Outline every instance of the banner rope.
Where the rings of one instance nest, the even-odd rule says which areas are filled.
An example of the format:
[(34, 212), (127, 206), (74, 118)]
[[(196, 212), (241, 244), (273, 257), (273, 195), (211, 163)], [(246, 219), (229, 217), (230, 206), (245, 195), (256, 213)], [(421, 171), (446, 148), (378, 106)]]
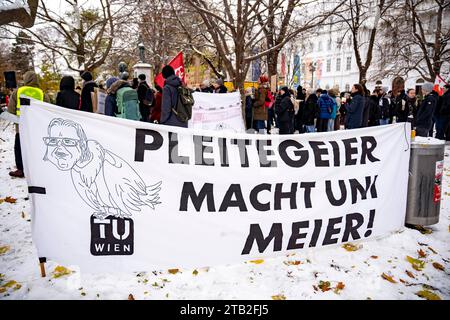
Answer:
[(406, 122), (408, 121), (404, 122), (404, 130), (405, 140), (407, 144), (407, 148), (403, 151), (406, 152), (410, 150), (410, 142), (408, 142), (408, 138), (406, 130), (406, 126), (408, 122)]

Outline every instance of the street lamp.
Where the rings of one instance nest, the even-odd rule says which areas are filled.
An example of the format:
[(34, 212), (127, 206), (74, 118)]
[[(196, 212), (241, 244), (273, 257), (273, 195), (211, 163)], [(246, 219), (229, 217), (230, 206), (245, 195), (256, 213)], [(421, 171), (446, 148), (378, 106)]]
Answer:
[(312, 75), (311, 82), (311, 89), (315, 88), (314, 87), (314, 72), (316, 71), (317, 63), (315, 62), (311, 62), (309, 68), (310, 71)]

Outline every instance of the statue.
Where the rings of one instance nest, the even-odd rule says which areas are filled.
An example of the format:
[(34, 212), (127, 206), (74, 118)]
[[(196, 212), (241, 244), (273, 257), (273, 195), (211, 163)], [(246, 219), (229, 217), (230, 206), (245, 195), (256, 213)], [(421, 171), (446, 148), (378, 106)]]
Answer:
[(139, 50), (140, 62), (144, 62), (145, 58), (145, 47), (143, 43), (141, 41), (138, 46)]

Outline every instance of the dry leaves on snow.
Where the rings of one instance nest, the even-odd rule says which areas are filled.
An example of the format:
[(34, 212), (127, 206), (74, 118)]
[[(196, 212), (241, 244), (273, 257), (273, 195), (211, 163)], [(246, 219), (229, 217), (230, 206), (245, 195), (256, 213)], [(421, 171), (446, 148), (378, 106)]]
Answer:
[(415, 259), (409, 256), (406, 256), (407, 261), (411, 263), (412, 266), (415, 270), (420, 271), (425, 267), (425, 261), (422, 261), (418, 259)]
[(260, 264), (264, 263), (264, 260), (262, 259), (258, 259), (256, 260), (252, 260), (248, 262), (255, 264)]
[(286, 297), (282, 294), (277, 294), (279, 295), (274, 295), (271, 297), (273, 301), (274, 300), (286, 300)]
[(129, 294), (128, 299), (129, 300), (135, 300), (134, 296), (131, 294)]
[(421, 249), (420, 249), (417, 251), (418, 253), (419, 258), (424, 258), (428, 255)]
[(61, 266), (56, 266), (53, 272), (53, 278), (57, 278), (62, 277), (62, 276), (71, 274), (73, 271), (65, 267)]
[(445, 270), (444, 266), (436, 262), (435, 262), (432, 264), (434, 268), (439, 269), (437, 270), (445, 271)]
[(415, 277), (413, 273), (407, 270), (405, 271), (407, 275), (411, 278), (415, 279)]
[(2, 199), (3, 201), (11, 204), (15, 204), (17, 200), (18, 199), (12, 198), (14, 197), (7, 196), (6, 198)]
[(176, 274), (180, 272), (179, 269), (170, 269), (167, 271), (171, 274)]
[(4, 293), (11, 289), (15, 291), (19, 290), (22, 287), (21, 284), (20, 284), (13, 280), (11, 280), (4, 284), (5, 285), (0, 286), (0, 293)]
[(361, 246), (357, 246), (353, 244), (349, 243), (345, 243), (347, 244), (342, 245), (342, 249), (343, 248), (348, 251), (356, 251), (363, 247)]
[(384, 273), (380, 276), (384, 279), (392, 283), (397, 283), (397, 281), (393, 279), (393, 277), (388, 275)]
[(284, 261), (284, 264), (289, 266), (290, 265), (300, 265), (301, 263), (301, 261), (295, 260), (293, 261)]
[(2, 255), (9, 251), (10, 250), (10, 246), (1, 246), (0, 249), (0, 255)]
[(192, 274), (195, 276), (198, 275), (199, 272), (196, 270), (194, 270)]
[(427, 300), (441, 300), (441, 298), (436, 294), (428, 290), (422, 290), (418, 292), (417, 291), (416, 295)]

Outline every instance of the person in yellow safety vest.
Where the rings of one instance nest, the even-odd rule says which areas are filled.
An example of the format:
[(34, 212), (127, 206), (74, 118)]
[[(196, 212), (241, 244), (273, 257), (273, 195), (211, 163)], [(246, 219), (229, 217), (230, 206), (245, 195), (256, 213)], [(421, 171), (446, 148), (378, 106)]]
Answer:
[[(15, 115), (20, 116), (20, 95), (25, 95), (37, 100), (49, 102), (49, 98), (39, 87), (39, 83), (37, 75), (32, 71), (27, 71), (23, 77), (24, 85), (14, 90), (10, 97), (8, 107), (8, 112)], [(22, 178), (24, 177), (22, 157), (21, 149), (20, 145), (19, 128), (18, 124), (16, 124), (16, 131), (15, 142), (14, 146), (15, 158), (17, 170), (9, 172), (10, 177), (17, 177)]]

